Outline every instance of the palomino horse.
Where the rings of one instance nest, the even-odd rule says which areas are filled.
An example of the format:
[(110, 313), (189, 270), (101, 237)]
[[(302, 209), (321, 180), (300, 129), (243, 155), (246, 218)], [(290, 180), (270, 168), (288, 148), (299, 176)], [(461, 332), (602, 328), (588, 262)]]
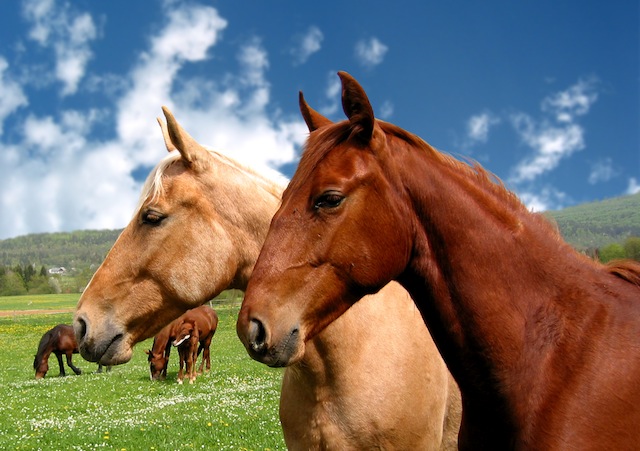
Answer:
[[(35, 378), (38, 379), (44, 378), (49, 369), (48, 360), (51, 353), (56, 355), (58, 362), (60, 371), (59, 376), (66, 376), (62, 356), (65, 355), (67, 364), (77, 376), (81, 374), (81, 370), (72, 364), (72, 355), (79, 352), (73, 328), (71, 325), (59, 324), (43, 334), (39, 343), (33, 366), (35, 371)], [(98, 373), (102, 372), (102, 365), (99, 363)], [(106, 369), (109, 371), (110, 367)]]
[[(325, 126), (311, 133), (297, 170), (283, 196), (250, 280), (237, 325), (239, 335), (252, 357), (270, 365), (295, 363), (305, 354), (305, 344), (366, 294), (375, 292), (391, 280), (397, 280), (410, 292), (463, 394), (463, 417), (459, 440), (460, 448), (489, 449), (635, 449), (640, 440), (640, 264), (627, 261), (605, 266), (574, 251), (541, 215), (532, 213), (493, 176), (477, 165), (466, 165), (433, 149), (421, 139), (393, 125), (375, 119), (364, 89), (349, 75), (341, 71), (343, 108), (349, 120)], [(302, 107), (303, 116), (314, 112)]]
[[(134, 344), (146, 338), (189, 308), (199, 305), (228, 288), (244, 290), (274, 214), (280, 204), (281, 187), (253, 173), (227, 158), (202, 148), (178, 125), (172, 115), (165, 109), (169, 130), (164, 139), (171, 153), (151, 173), (142, 191), (140, 206), (84, 292), (79, 302), (74, 322), (83, 356), (89, 360), (123, 364), (130, 358)], [(459, 393), (407, 293), (395, 283), (311, 340), (301, 361), (285, 369), (280, 400), (280, 416), (287, 445), (290, 449), (349, 449), (360, 448), (435, 449), (441, 444), (454, 448), (460, 419)]]
[[(218, 320), (217, 314), (211, 307), (205, 306), (200, 306), (186, 312), (178, 318), (162, 328), (160, 332), (155, 336), (151, 349), (145, 351), (148, 355), (148, 360), (150, 367), (150, 380), (162, 380), (166, 379), (167, 372), (170, 354), (172, 346), (177, 342), (184, 340), (186, 336), (185, 331), (187, 331), (181, 327), (186, 318), (197, 317), (197, 321), (200, 325), (198, 332), (199, 337), (196, 357), (203, 351), (203, 357), (199, 371), (201, 374), (206, 360), (206, 371), (210, 370), (210, 347), (213, 336), (217, 328)], [(181, 383), (182, 377), (178, 377)]]
[(206, 371), (209, 371), (211, 367), (210, 358), (210, 347), (212, 339), (216, 331), (218, 323), (218, 316), (214, 309), (206, 305), (202, 305), (193, 309), (189, 310), (172, 323), (174, 328), (172, 334), (175, 337), (172, 345), (178, 348), (180, 358), (178, 378), (178, 383), (181, 385), (184, 377), (183, 367), (186, 367), (186, 372), (190, 384), (194, 384), (196, 377), (196, 362), (198, 355), (202, 352), (201, 366), (197, 373), (202, 373), (206, 362)]

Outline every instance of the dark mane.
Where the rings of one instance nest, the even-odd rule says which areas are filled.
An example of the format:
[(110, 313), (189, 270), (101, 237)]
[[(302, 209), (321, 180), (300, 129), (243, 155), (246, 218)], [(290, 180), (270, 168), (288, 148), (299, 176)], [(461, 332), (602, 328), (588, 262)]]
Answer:
[(507, 202), (513, 208), (519, 210), (526, 210), (526, 208), (514, 193), (508, 190), (502, 181), (494, 174), (485, 169), (477, 162), (471, 159), (459, 160), (434, 148), (418, 136), (403, 129), (393, 124), (381, 121), (377, 121), (378, 124), (385, 133), (395, 137), (405, 142), (414, 147), (421, 149), (437, 162), (452, 169), (463, 177), (471, 179), (486, 190), (497, 196), (502, 200)]
[(640, 288), (640, 262), (626, 259), (628, 260), (615, 260), (606, 264), (607, 271), (612, 274)]
[(43, 335), (39, 343), (38, 350), (35, 357), (34, 362), (34, 369), (37, 370), (40, 363), (43, 357), (43, 355), (46, 351), (48, 346), (52, 339), (53, 331), (52, 329)]

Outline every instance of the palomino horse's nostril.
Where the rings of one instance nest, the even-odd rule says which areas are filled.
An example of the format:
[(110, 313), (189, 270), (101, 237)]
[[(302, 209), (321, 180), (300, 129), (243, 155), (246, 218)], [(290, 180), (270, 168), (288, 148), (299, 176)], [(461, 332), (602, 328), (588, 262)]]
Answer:
[(75, 325), (74, 330), (76, 334), (76, 337), (78, 341), (79, 342), (83, 341), (86, 335), (87, 331), (87, 326), (86, 322), (82, 318), (78, 318)]
[(266, 348), (266, 331), (261, 321), (255, 319), (251, 319), (249, 327), (249, 332), (248, 337), (250, 346), (253, 352), (260, 354), (265, 352)]

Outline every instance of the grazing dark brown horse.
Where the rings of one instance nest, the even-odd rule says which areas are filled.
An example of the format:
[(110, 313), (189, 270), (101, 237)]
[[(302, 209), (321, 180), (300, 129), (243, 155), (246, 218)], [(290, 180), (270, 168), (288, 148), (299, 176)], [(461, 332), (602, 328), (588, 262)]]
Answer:
[(59, 324), (43, 334), (38, 346), (38, 350), (34, 360), (35, 378), (37, 379), (44, 378), (49, 368), (48, 363), (48, 359), (51, 353), (55, 354), (59, 364), (60, 371), (59, 376), (66, 376), (62, 356), (66, 356), (66, 360), (67, 364), (77, 376), (81, 374), (81, 370), (72, 364), (72, 354), (77, 354), (79, 351), (72, 326), (63, 324)]
[(179, 318), (172, 323), (173, 329), (171, 335), (174, 337), (172, 345), (178, 347), (180, 359), (178, 378), (178, 383), (182, 385), (184, 376), (183, 367), (185, 367), (187, 376), (190, 384), (194, 384), (196, 377), (196, 364), (197, 356), (202, 352), (201, 364), (198, 373), (202, 373), (206, 362), (206, 371), (209, 371), (211, 367), (210, 358), (210, 347), (212, 339), (216, 331), (218, 323), (218, 316), (214, 309), (208, 306), (205, 305), (189, 310)]
[[(63, 354), (66, 358), (67, 365), (74, 371), (75, 375), (81, 375), (81, 370), (72, 364), (72, 355), (79, 352), (74, 332), (72, 326), (63, 324), (59, 324), (43, 334), (38, 346), (38, 350), (35, 356), (33, 365), (36, 379), (44, 378), (49, 369), (48, 360), (51, 353), (56, 355), (59, 365), (60, 372), (58, 376), (66, 376), (62, 358)], [(102, 365), (99, 365), (98, 372), (102, 372)], [(110, 367), (106, 369), (109, 371)]]
[[(166, 147), (171, 152), (152, 171), (144, 186), (139, 207), (80, 298), (74, 322), (83, 356), (92, 361), (123, 363), (131, 359), (133, 345), (158, 332), (160, 328), (190, 308), (200, 305), (227, 288), (245, 289), (273, 216), (280, 204), (283, 188), (228, 158), (202, 147), (182, 129), (169, 111), (165, 109), (168, 131), (163, 127)], [(328, 449), (453, 449), (456, 445), (460, 416), (459, 392), (407, 292), (398, 283), (392, 283), (343, 316), (309, 342), (302, 360), (284, 370), (280, 402), (280, 418), (287, 447), (291, 450)], [(321, 126), (323, 121), (316, 119), (309, 128)]]
[[(469, 166), (435, 150), (421, 139), (389, 123), (376, 120), (364, 89), (349, 75), (341, 71), (343, 108), (348, 120), (319, 128), (310, 134), (301, 161), (283, 197), (250, 280), (237, 325), (238, 334), (252, 357), (272, 366), (297, 362), (305, 353), (305, 344), (366, 294), (375, 292), (392, 280), (397, 280), (410, 292), (463, 394), (463, 418), (458, 445), (464, 449), (638, 449), (640, 436), (640, 264), (627, 261), (604, 266), (574, 251), (541, 215), (532, 213), (493, 176), (476, 164)], [(315, 114), (303, 103), (303, 116)]]
[(145, 351), (148, 355), (148, 360), (150, 367), (150, 380), (165, 380), (166, 378), (172, 343), (175, 338), (172, 334), (176, 320), (167, 325), (155, 336), (151, 349)]

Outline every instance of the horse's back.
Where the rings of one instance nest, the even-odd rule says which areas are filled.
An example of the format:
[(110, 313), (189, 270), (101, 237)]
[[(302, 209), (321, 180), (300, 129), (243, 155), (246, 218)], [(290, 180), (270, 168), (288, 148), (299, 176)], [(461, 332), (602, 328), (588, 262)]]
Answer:
[(290, 449), (366, 449), (370, 448), (399, 449), (455, 449), (461, 413), (459, 391), (431, 338), (419, 312), (405, 290), (396, 283), (391, 283), (376, 294), (360, 301), (319, 335), (308, 343), (305, 357), (301, 363), (287, 369), (283, 380), (280, 414), (287, 445)]
[(218, 323), (218, 318), (217, 314), (213, 308), (207, 305), (203, 305), (196, 308), (189, 310), (184, 317), (194, 321), (197, 327), (201, 338), (215, 333)]
[(78, 346), (72, 326), (64, 324), (59, 324), (49, 331), (52, 344), (52, 352), (69, 353), (67, 352), (79, 353)]

